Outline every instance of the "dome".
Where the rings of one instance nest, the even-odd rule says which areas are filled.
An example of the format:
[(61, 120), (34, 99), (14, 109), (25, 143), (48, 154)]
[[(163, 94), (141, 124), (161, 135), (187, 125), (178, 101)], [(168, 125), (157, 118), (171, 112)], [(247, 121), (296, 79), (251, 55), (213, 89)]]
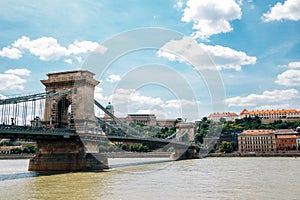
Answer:
[(114, 110), (113, 104), (112, 106), (110, 101), (107, 106), (104, 108), (107, 110)]

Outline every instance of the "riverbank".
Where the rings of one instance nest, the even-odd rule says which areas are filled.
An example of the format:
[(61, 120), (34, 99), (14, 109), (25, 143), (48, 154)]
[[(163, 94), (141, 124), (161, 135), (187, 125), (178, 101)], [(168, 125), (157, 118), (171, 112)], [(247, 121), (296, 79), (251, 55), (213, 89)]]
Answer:
[(241, 152), (225, 153), (211, 153), (205, 156), (206, 157), (300, 157), (300, 151), (295, 151), (291, 152), (265, 152), (263, 153), (255, 152), (239, 153)]

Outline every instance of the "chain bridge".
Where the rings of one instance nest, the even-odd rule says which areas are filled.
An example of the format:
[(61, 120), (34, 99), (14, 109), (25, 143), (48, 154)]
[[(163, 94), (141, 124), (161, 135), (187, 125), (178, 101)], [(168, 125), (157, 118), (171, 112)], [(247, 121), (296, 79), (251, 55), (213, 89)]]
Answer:
[[(159, 144), (168, 148), (172, 147), (173, 151), (169, 155), (175, 159), (188, 159), (197, 157), (200, 149), (193, 141), (193, 137), (189, 136), (191, 127), (186, 127), (183, 132), (178, 131), (166, 139), (156, 138), (145, 134), (133, 128), (118, 118), (94, 99), (94, 94), (95, 86), (100, 83), (92, 77), (96, 74), (85, 70), (72, 71), (47, 74), (48, 79), (41, 81), (45, 88), (46, 92), (15, 97), (0, 99), (0, 110), (1, 114), (0, 119), (0, 138), (23, 139), (36, 141), (37, 145), (37, 149), (36, 156), (29, 161), (29, 170), (34, 171), (66, 171), (89, 170), (100, 170), (109, 168), (107, 159), (103, 153), (99, 152), (99, 142), (142, 143)], [(104, 121), (99, 116), (95, 116), (95, 108), (100, 109), (113, 120), (114, 125)], [(107, 126), (111, 129), (121, 130), (122, 134), (119, 135), (106, 133), (102, 130), (103, 125)]]

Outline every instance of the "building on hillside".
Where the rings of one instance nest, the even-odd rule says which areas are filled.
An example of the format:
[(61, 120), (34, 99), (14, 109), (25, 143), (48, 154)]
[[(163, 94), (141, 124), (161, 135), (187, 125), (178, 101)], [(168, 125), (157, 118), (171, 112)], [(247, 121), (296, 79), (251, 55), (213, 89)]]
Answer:
[(126, 122), (127, 124), (134, 123), (140, 123), (147, 126), (156, 126), (157, 122), (156, 117), (154, 114), (128, 114), (126, 118)]
[(210, 120), (214, 121), (215, 122), (220, 122), (220, 119), (223, 118), (226, 120), (224, 121), (232, 121), (239, 118), (239, 117), (236, 113), (232, 112), (221, 112), (223, 113), (216, 112), (218, 113), (213, 113), (209, 114), (207, 118)]
[(275, 134), (273, 130), (246, 130), (239, 134), (238, 135), (238, 151), (241, 152), (269, 152), (276, 151), (276, 141)]
[(249, 111), (246, 109), (244, 109), (240, 114), (240, 118), (251, 117), (259, 116), (261, 119), (295, 119), (300, 118), (300, 111), (295, 110), (297, 109), (286, 110), (282, 109), (283, 110), (265, 110)]
[(166, 127), (171, 128), (176, 126), (176, 124), (183, 122), (183, 119), (182, 118), (179, 118), (175, 119), (158, 119), (156, 120), (157, 126), (162, 127)]
[(276, 131), (274, 132), (276, 137), (279, 135), (296, 135), (300, 134), (300, 133), (292, 129), (276, 129), (278, 130), (274, 130)]

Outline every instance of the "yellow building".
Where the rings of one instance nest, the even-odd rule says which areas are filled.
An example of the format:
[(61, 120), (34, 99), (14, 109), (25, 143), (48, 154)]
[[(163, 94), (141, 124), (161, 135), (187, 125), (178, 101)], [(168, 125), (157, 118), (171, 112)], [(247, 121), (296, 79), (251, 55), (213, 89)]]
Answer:
[(259, 116), (261, 119), (287, 119), (300, 118), (300, 111), (295, 110), (297, 109), (283, 110), (285, 109), (279, 110), (265, 110), (249, 111), (246, 109), (244, 109), (240, 114), (240, 118), (251, 117)]
[(238, 137), (238, 151), (241, 152), (269, 152), (276, 151), (276, 143), (275, 132), (272, 130), (246, 130), (239, 134)]

